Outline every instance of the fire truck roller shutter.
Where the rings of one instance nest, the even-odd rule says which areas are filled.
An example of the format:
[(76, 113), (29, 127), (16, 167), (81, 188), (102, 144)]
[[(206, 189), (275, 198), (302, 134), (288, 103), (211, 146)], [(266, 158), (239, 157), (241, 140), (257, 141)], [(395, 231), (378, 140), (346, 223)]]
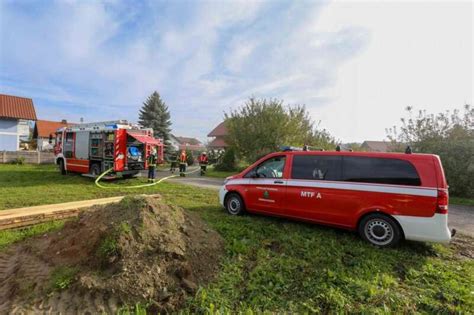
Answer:
[(77, 131), (76, 134), (75, 151), (75, 155), (76, 159), (81, 159), (88, 160), (89, 158), (89, 142), (90, 132), (88, 131)]
[(128, 133), (131, 136), (140, 142), (144, 144), (155, 145), (159, 145), (161, 142), (157, 139), (154, 138), (147, 135), (140, 134)]

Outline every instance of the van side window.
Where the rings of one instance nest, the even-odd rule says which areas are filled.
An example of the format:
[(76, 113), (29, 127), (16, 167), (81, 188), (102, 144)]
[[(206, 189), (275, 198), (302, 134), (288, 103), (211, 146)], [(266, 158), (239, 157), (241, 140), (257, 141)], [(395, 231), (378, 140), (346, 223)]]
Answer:
[(245, 178), (282, 178), (286, 159), (285, 156), (277, 156), (279, 157), (274, 157), (267, 160), (263, 162), (250, 171), (245, 175)]
[(362, 157), (351, 157), (345, 156), (343, 159), (343, 180), (353, 182), (376, 183), (383, 184), (404, 185), (417, 186), (421, 186), (421, 181), (415, 167), (410, 162), (397, 159)]
[(337, 181), (342, 179), (342, 158), (339, 156), (308, 155), (295, 155), (293, 158), (291, 178), (296, 179), (323, 180)]

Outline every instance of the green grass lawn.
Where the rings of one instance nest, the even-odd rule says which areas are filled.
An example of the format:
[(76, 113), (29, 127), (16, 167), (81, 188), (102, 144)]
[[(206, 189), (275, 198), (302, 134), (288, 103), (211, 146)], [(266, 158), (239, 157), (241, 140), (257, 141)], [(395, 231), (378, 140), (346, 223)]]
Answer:
[(474, 206), (474, 198), (466, 198), (450, 196), (449, 199), (449, 203), (452, 204), (459, 205)]
[[(414, 313), (470, 313), (474, 308), (474, 260), (459, 255), (457, 245), (446, 246), (407, 242), (394, 249), (377, 249), (365, 243), (352, 233), (330, 228), (273, 218), (251, 215), (237, 217), (227, 216), (218, 204), (216, 191), (189, 186), (184, 189), (177, 183), (164, 183), (150, 188), (124, 191), (101, 190), (93, 185), (93, 180), (72, 175), (62, 176), (50, 166), (22, 166), (0, 165), (0, 209), (6, 208), (109, 196), (114, 194), (133, 193), (161, 193), (168, 203), (178, 205), (197, 213), (224, 237), (227, 251), (221, 262), (222, 267), (215, 280), (205, 287), (201, 288), (195, 296), (187, 301), (184, 312), (201, 313), (262, 311), (304, 313)], [(4, 244), (60, 227), (50, 223), (40, 228), (36, 227), (1, 233), (0, 237)], [(117, 181), (108, 185), (130, 185), (129, 181)], [(10, 237), (8, 233), (16, 233), (17, 237)], [(135, 178), (134, 183), (141, 181)]]
[(227, 177), (237, 174), (238, 172), (220, 171), (214, 170), (214, 168), (212, 166), (207, 169), (206, 174), (207, 177), (220, 178), (224, 179)]

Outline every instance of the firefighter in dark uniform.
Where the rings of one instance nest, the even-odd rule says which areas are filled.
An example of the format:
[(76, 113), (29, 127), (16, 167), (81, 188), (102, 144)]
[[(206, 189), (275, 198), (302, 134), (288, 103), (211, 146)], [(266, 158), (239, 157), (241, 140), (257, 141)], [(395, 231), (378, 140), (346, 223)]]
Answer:
[(172, 161), (171, 159), (170, 167), (170, 171), (173, 175), (175, 171), (178, 166), (179, 158), (179, 153), (176, 153), (173, 157)]
[(148, 164), (148, 182), (154, 182), (155, 180), (156, 165), (157, 163), (156, 149), (153, 149), (147, 160)]
[(187, 164), (187, 158), (186, 151), (184, 150), (182, 150), (180, 155), (179, 158), (179, 167), (180, 175), (181, 177), (185, 177), (186, 168)]

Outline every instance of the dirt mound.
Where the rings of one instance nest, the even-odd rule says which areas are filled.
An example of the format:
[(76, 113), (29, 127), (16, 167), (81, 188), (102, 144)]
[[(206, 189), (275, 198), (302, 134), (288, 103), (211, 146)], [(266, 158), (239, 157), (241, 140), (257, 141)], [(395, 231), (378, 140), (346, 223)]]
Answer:
[(119, 203), (96, 208), (82, 213), (78, 219), (67, 223), (63, 229), (11, 247), (0, 254), (0, 313), (45, 312), (60, 313), (114, 313), (123, 305), (134, 305), (138, 300), (147, 303), (154, 311), (167, 312), (175, 310), (181, 305), (188, 294), (193, 294), (198, 286), (210, 280), (215, 273), (223, 247), (222, 238), (195, 215), (179, 208), (167, 205), (159, 199), (148, 197), (128, 197)]

